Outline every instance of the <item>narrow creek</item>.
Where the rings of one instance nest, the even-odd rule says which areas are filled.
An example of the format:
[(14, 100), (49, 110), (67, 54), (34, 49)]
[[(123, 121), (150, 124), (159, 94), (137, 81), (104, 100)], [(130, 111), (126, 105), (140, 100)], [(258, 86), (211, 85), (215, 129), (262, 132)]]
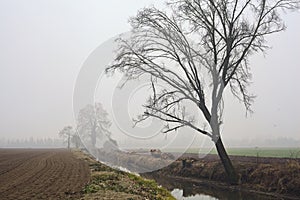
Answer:
[(221, 189), (213, 186), (205, 185), (198, 183), (188, 181), (185, 179), (165, 177), (147, 176), (147, 178), (151, 178), (157, 181), (161, 185), (169, 190), (176, 199), (181, 200), (255, 200), (280, 200), (278, 199), (284, 200), (284, 198), (278, 198), (273, 196), (269, 196), (258, 194), (248, 192), (238, 191), (233, 191), (229, 189)]

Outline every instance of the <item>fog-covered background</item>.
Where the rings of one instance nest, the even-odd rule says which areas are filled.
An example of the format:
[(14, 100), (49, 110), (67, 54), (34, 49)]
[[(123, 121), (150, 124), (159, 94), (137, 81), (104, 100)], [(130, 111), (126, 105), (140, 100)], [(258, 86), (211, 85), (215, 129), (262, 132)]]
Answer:
[[(128, 21), (129, 17), (135, 15), (137, 10), (151, 4), (162, 6), (157, 0), (128, 0), (124, 1), (114, 0), (109, 1), (99, 0), (66, 0), (62, 1), (56, 0), (0, 0), (0, 87), (1, 91), (0, 106), (0, 140), (13, 139), (35, 138), (39, 139), (48, 138), (57, 138), (59, 130), (66, 125), (74, 125), (72, 105), (73, 91), (77, 76), (84, 62), (93, 50), (107, 40), (116, 35), (131, 30)], [(251, 60), (251, 66), (253, 74), (253, 83), (250, 90), (257, 96), (252, 108), (254, 113), (246, 118), (244, 106), (229, 96), (225, 102), (225, 117), (223, 130), (224, 140), (230, 145), (247, 146), (251, 145), (272, 146), (300, 146), (300, 109), (299, 102), (300, 92), (298, 80), (300, 70), (299, 66), (300, 46), (300, 13), (289, 13), (282, 16), (288, 28), (286, 32), (279, 33), (268, 38), (269, 44), (273, 47), (264, 55), (256, 55)], [(114, 137), (118, 139), (118, 133)]]

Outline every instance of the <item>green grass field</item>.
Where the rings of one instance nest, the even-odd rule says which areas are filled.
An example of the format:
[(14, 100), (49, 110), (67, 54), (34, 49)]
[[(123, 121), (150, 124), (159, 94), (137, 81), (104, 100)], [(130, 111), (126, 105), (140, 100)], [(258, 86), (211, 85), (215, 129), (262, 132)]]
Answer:
[[(228, 148), (228, 150), (227, 150), (229, 155), (248, 156), (269, 157), (273, 157), (292, 158), (300, 158), (300, 148)], [(216, 154), (216, 150), (215, 149), (211, 151), (211, 153)]]
[[(261, 147), (257, 148), (227, 148), (227, 151), (229, 155), (246, 156), (263, 157), (267, 157), (296, 158), (300, 158), (300, 147), (298, 148), (266, 148)], [(191, 148), (185, 153), (195, 153), (195, 154), (199, 153), (208, 154), (206, 153), (212, 154), (216, 154), (216, 150), (213, 148), (212, 150), (208, 149), (201, 149), (200, 152), (196, 149)], [(167, 151), (170, 152), (181, 152), (178, 150), (174, 149)]]

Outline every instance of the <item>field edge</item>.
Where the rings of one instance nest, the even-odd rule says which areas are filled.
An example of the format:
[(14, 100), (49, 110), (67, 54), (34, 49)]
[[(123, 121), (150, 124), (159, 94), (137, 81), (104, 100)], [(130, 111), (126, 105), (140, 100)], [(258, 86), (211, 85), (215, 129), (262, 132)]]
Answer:
[(90, 168), (91, 176), (89, 183), (84, 187), (82, 192), (83, 194), (82, 200), (105, 199), (109, 199), (122, 200), (127, 199), (133, 200), (146, 199), (169, 200), (175, 200), (175, 199), (168, 190), (158, 185), (154, 180), (150, 180), (142, 177), (138, 175), (114, 169), (104, 164), (97, 161), (89, 155), (79, 150), (72, 150), (73, 154), (79, 159), (83, 160), (88, 163)]

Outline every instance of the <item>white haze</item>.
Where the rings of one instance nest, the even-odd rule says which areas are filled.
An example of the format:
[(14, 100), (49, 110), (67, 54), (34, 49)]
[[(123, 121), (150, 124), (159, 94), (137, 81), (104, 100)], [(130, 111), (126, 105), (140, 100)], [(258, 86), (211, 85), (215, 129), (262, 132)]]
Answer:
[[(38, 138), (57, 137), (58, 131), (65, 125), (74, 124), (72, 105), (72, 97), (74, 84), (81, 66), (90, 53), (103, 42), (118, 34), (129, 30), (128, 18), (136, 13), (138, 9), (153, 3), (161, 5), (154, 0), (128, 0), (124, 1), (114, 0), (110, 1), (96, 0), (81, 1), (77, 0), (25, 0), (1, 0), (0, 5), (0, 86), (1, 90), (0, 107), (0, 138), (26, 138), (33, 137)], [(283, 138), (289, 138), (300, 141), (300, 107), (298, 103), (300, 96), (299, 81), (300, 29), (300, 13), (288, 13), (283, 16), (288, 28), (286, 32), (279, 33), (268, 38), (269, 44), (273, 47), (264, 55), (255, 55), (251, 60), (251, 66), (253, 74), (253, 83), (250, 89), (257, 97), (253, 105), (253, 114), (246, 117), (244, 106), (227, 94), (225, 100), (225, 117), (223, 131), (223, 137), (225, 141), (249, 141)]]

